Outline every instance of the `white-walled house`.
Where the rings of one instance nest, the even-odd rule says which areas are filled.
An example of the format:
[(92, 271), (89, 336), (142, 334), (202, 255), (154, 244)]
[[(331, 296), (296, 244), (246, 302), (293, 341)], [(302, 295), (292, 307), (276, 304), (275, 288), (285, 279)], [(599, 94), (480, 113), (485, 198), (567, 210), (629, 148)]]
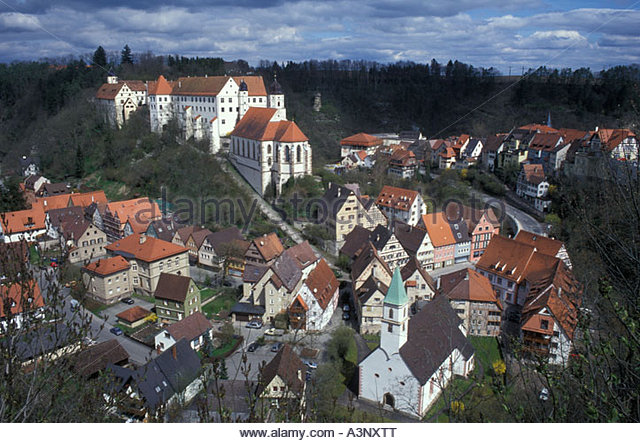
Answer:
[(46, 221), (46, 215), (41, 205), (33, 205), (32, 209), (4, 213), (0, 214), (0, 241), (7, 243), (18, 242), (24, 240), (28, 242), (36, 242), (37, 238), (47, 232)]
[(323, 330), (329, 322), (337, 306), (339, 297), (339, 283), (333, 272), (324, 259), (321, 259), (309, 275), (296, 295), (288, 309), (290, 321), (293, 329), (301, 329), (309, 331), (316, 331)]
[(454, 375), (467, 376), (474, 367), (474, 351), (461, 328), (459, 319), (444, 297), (436, 297), (413, 316), (409, 318), (409, 299), (404, 289), (399, 270), (396, 270), (384, 301), (380, 345), (359, 364), (360, 377), (359, 398), (374, 402), (411, 416), (422, 417), (435, 402), (442, 391), (450, 382)]
[(186, 339), (189, 343), (192, 349), (197, 350), (201, 349), (206, 342), (207, 336), (209, 340), (213, 340), (213, 332), (211, 322), (200, 312), (196, 312), (181, 320), (168, 326), (155, 336), (155, 349), (160, 353), (170, 348), (181, 339)]
[(423, 214), (426, 214), (426, 206), (419, 192), (411, 190), (385, 185), (381, 191), (376, 201), (377, 206), (381, 209), (389, 221), (398, 220), (415, 227), (419, 222)]
[(541, 212), (549, 208), (551, 202), (548, 197), (549, 183), (546, 179), (542, 165), (538, 164), (524, 164), (518, 178), (516, 192), (518, 196), (527, 200), (534, 204), (535, 208)]
[(118, 77), (114, 74), (110, 72), (107, 78), (107, 83), (103, 84), (96, 94), (95, 98), (95, 102), (102, 111), (110, 124), (119, 127), (128, 119), (131, 113), (136, 111), (139, 107), (147, 104), (147, 86), (144, 82), (137, 80), (127, 80), (119, 81)]

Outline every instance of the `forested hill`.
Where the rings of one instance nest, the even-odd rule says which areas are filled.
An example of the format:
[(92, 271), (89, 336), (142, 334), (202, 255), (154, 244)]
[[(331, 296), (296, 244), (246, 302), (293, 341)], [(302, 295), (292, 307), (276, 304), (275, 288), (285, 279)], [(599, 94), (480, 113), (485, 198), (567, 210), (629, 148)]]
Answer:
[[(638, 120), (639, 86), (640, 70), (636, 67), (617, 67), (595, 74), (586, 69), (557, 71), (541, 68), (520, 79), (507, 81), (491, 69), (479, 69), (456, 61), (440, 64), (434, 60), (428, 64), (402, 63), (386, 65), (371, 62), (331, 61), (278, 64), (265, 61), (253, 69), (244, 61), (226, 62), (218, 58), (163, 57), (144, 54), (136, 57), (134, 64), (123, 64), (114, 68), (121, 78), (149, 80), (163, 74), (169, 78), (186, 75), (259, 73), (268, 85), (275, 74), (286, 92), (288, 114), (312, 140), (316, 166), (337, 156), (339, 138), (361, 131), (377, 132), (419, 129), (425, 135), (443, 137), (464, 132), (480, 136), (508, 130), (517, 125), (533, 122), (544, 122), (550, 111), (554, 127), (573, 127), (587, 129), (597, 126), (633, 126)], [(99, 124), (89, 100), (106, 77), (106, 69), (87, 66), (82, 60), (55, 66), (45, 63), (19, 63), (0, 66), (0, 157), (4, 171), (15, 167), (18, 157), (34, 149), (40, 153), (44, 163), (52, 167), (56, 176), (81, 174), (87, 157), (84, 151), (102, 145), (109, 146), (114, 134)], [(312, 110), (313, 96), (321, 92), (322, 110), (317, 114)], [(111, 167), (117, 167), (118, 158), (108, 158)]]

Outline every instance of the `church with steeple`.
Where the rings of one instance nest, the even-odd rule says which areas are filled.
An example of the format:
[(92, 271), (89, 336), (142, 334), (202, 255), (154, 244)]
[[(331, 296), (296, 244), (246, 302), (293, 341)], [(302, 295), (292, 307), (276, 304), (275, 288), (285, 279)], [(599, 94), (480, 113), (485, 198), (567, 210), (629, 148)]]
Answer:
[(436, 401), (442, 391), (451, 381), (455, 375), (467, 377), (474, 367), (474, 349), (467, 339), (459, 318), (445, 297), (437, 297), (423, 305), (415, 314), (410, 315), (410, 302), (403, 284), (399, 269), (396, 269), (383, 302), (383, 314), (380, 341), (380, 346), (361, 361), (359, 365), (359, 398), (366, 400), (414, 417), (422, 417)]

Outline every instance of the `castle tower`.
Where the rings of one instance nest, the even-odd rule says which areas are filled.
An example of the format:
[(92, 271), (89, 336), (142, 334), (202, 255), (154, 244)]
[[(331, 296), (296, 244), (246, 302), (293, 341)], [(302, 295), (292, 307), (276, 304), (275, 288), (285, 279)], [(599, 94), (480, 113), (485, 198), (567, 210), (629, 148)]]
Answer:
[(249, 108), (249, 104), (248, 87), (245, 81), (242, 80), (239, 87), (238, 99), (239, 105), (239, 109), (238, 122), (243, 117)]
[(401, 347), (406, 343), (408, 335), (409, 303), (409, 299), (405, 290), (399, 268), (398, 266), (394, 272), (392, 280), (387, 293), (383, 302), (383, 315), (381, 329), (381, 338), (380, 347), (390, 356), (399, 352)]
[(278, 114), (282, 120), (286, 120), (286, 112), (284, 100), (284, 94), (281, 86), (278, 82), (276, 77), (274, 74), (274, 80), (271, 85), (269, 89), (268, 100), (268, 107), (279, 110)]

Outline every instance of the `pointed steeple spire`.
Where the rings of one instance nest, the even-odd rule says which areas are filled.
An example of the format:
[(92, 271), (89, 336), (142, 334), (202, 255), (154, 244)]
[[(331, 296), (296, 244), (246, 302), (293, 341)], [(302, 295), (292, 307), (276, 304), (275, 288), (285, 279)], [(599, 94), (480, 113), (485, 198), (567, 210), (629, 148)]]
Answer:
[(400, 272), (399, 267), (397, 267), (394, 272), (392, 280), (384, 300), (384, 304), (389, 304), (397, 306), (403, 306), (408, 304), (409, 300), (405, 290)]

